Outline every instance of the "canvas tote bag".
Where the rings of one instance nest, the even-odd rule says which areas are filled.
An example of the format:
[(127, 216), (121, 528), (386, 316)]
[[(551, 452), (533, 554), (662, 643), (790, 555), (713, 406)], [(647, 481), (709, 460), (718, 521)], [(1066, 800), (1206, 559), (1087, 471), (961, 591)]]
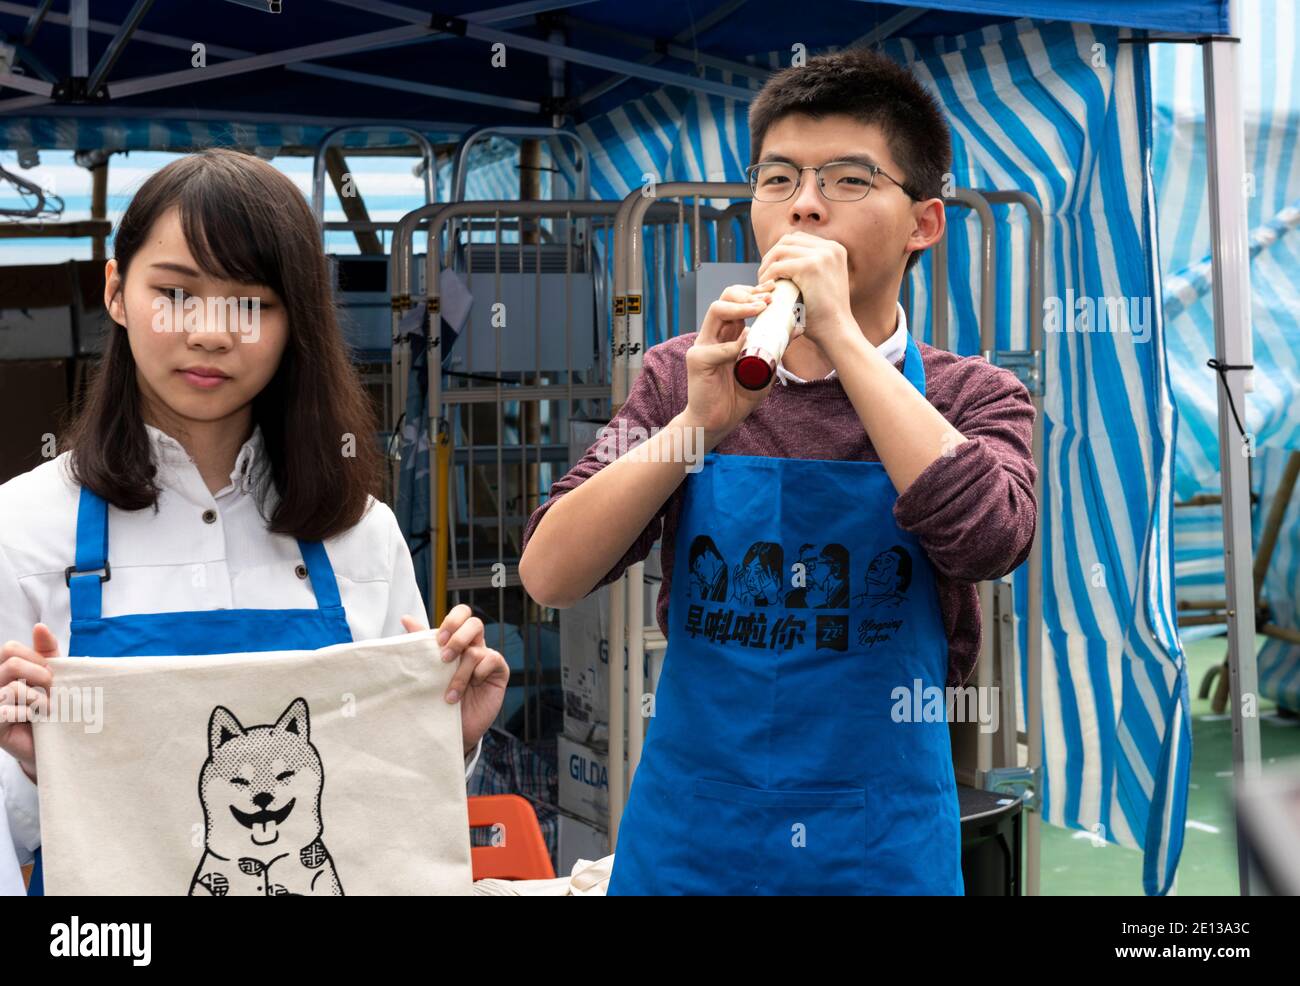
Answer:
[(442, 662), (433, 630), (395, 637), (336, 645), (320, 649), (207, 656), (50, 659), (55, 681), (44, 720), (34, 723), (46, 893), (99, 895), (470, 894), (472, 886), (460, 706), (442, 698), (458, 662)]

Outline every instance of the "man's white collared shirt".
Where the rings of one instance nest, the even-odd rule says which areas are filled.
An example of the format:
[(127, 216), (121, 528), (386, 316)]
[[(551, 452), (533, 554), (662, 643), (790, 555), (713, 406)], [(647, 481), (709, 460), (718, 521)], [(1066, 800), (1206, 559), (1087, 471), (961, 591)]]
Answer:
[[(898, 314), (897, 325), (893, 335), (876, 349), (893, 365), (905, 354), (908, 329), (906, 314), (900, 302), (897, 307)], [(803, 383), (809, 382), (785, 369), (782, 364), (778, 364), (776, 373), (784, 386), (790, 382)], [(823, 379), (835, 379), (838, 372), (833, 368)]]

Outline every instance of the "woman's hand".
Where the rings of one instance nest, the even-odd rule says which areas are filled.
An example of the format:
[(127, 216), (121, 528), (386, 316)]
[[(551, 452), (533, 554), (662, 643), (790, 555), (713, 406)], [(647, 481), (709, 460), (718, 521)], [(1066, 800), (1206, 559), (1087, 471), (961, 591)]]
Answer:
[(36, 781), (36, 764), (31, 718), (44, 712), (54, 677), (45, 662), (49, 658), (58, 656), (58, 641), (46, 625), (39, 623), (33, 627), (31, 647), (16, 641), (7, 641), (0, 651), (0, 748), (14, 757), (32, 781)]
[[(443, 661), (450, 661), (459, 658), (460, 662), (444, 696), (449, 703), (462, 702), (461, 714), (464, 751), (466, 756), (474, 749), (501, 709), (509, 676), (509, 667), (504, 657), (497, 651), (485, 645), (483, 621), (473, 616), (469, 606), (461, 604), (454, 607), (443, 620), (437, 635)], [(427, 629), (421, 621), (409, 616), (402, 616), (402, 623), (407, 632), (416, 632)]]
[(770, 303), (773, 281), (766, 281), (755, 286), (731, 285), (708, 309), (697, 337), (686, 355), (688, 378), (688, 402), (680, 420), (688, 427), (703, 428), (706, 449), (710, 450), (731, 433), (766, 396), (770, 386), (760, 391), (749, 391), (735, 380), (734, 365), (748, 337), (744, 320), (756, 316)]

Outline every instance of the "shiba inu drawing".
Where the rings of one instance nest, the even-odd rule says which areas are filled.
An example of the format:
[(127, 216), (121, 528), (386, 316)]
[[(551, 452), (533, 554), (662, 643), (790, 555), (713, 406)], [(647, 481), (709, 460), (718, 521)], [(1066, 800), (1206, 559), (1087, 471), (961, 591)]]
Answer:
[(208, 725), (209, 754), (200, 772), (199, 795), (205, 818), (205, 850), (191, 881), (189, 895), (344, 895), (334, 864), (324, 844), (320, 805), (325, 775), (321, 759), (309, 736), (309, 710), (304, 698), (296, 698), (273, 725), (243, 726), (227, 708), (215, 706)]

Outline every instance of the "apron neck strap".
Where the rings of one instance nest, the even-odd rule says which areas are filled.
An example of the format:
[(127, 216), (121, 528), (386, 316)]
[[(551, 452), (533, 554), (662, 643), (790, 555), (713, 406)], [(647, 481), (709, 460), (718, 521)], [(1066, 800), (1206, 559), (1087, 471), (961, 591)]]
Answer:
[(918, 346), (909, 331), (906, 335), (906, 346), (903, 370), (904, 375), (916, 388), (922, 396), (926, 396), (926, 378), (922, 358)]
[[(69, 586), (71, 617), (73, 621), (102, 619), (102, 583), (109, 580), (107, 502), (97, 494), (83, 485), (79, 497), (76, 532), (75, 564), (65, 571), (65, 580)], [(341, 600), (334, 572), (324, 545), (318, 541), (309, 542), (297, 540), (319, 608), (342, 607)]]
[(69, 586), (71, 615), (72, 620), (99, 619), (101, 614), (102, 583), (111, 577), (107, 559), (108, 548), (107, 503), (96, 493), (82, 485), (79, 497), (76, 531), (75, 564), (65, 571), (65, 580)]
[(297, 540), (298, 545), (307, 568), (310, 581), (318, 606), (322, 608), (342, 606), (336, 578), (326, 550), (322, 542)]

